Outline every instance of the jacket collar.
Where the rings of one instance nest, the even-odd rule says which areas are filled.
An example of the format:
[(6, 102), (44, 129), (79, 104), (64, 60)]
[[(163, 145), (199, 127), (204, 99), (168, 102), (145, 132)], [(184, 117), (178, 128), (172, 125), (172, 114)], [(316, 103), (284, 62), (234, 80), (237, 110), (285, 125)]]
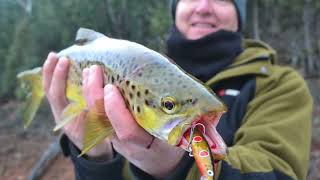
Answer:
[(276, 63), (277, 59), (275, 50), (265, 43), (258, 41), (250, 39), (243, 40), (243, 46), (244, 50), (234, 61), (229, 67), (212, 78), (208, 80), (206, 84), (210, 84), (215, 83), (221, 80), (234, 77), (246, 75), (269, 76), (272, 72), (271, 66)]

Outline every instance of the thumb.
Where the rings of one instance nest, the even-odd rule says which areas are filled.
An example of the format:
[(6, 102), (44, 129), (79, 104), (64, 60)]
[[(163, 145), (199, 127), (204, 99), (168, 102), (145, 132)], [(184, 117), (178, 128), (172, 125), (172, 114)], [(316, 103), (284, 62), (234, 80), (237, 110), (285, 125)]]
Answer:
[(110, 85), (106, 85), (104, 89), (105, 95), (104, 99), (105, 107), (105, 111), (109, 120), (113, 127), (117, 136), (120, 141), (127, 142), (135, 144), (139, 146), (146, 147), (153, 141), (154, 137), (152, 136), (141, 127), (137, 123), (133, 116), (127, 108), (123, 98), (116, 86)]

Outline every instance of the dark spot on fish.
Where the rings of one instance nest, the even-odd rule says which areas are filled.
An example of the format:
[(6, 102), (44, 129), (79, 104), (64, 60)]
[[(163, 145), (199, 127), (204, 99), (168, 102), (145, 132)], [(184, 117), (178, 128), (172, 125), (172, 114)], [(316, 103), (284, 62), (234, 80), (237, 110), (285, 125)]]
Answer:
[(147, 100), (145, 100), (145, 104), (148, 106), (150, 106), (149, 101)]
[(187, 104), (195, 105), (197, 103), (198, 99), (196, 98), (192, 99), (194, 98), (188, 98), (190, 99), (186, 99), (184, 104), (188, 103)]
[(137, 97), (141, 98), (140, 97), (140, 91), (137, 92)]
[(155, 83), (159, 83), (159, 80), (158, 79), (154, 79), (154, 81)]
[(133, 95), (130, 91), (129, 96), (131, 100), (133, 97)]
[(111, 80), (112, 84), (116, 81), (115, 80), (113, 76), (111, 76)]
[(129, 86), (130, 82), (129, 80), (126, 80), (126, 85)]
[(149, 94), (149, 90), (147, 88), (144, 93), (146, 94), (144, 95), (148, 95)]
[(192, 99), (192, 103), (191, 101), (192, 105), (194, 105), (199, 101), (197, 100), (199, 99), (196, 98)]
[(134, 105), (131, 106), (132, 111), (134, 111), (135, 107), (134, 109)]
[(140, 113), (141, 111), (139, 106), (137, 106), (137, 112)]
[(136, 87), (134, 86), (136, 85), (131, 85), (131, 89), (134, 91)]
[(174, 73), (170, 73), (169, 76), (174, 76)]
[(125, 67), (123, 71), (123, 76), (124, 78), (127, 74), (127, 68)]
[(190, 98), (191, 99), (187, 99), (186, 102), (188, 103), (192, 103), (193, 100)]
[(138, 64), (134, 64), (132, 68), (133, 70), (137, 69), (139, 65)]
[(142, 73), (140, 72), (138, 75), (138, 77), (142, 77)]
[(187, 85), (183, 85), (182, 88), (186, 89), (187, 87)]
[(119, 81), (120, 77), (118, 73), (117, 76), (116, 80)]

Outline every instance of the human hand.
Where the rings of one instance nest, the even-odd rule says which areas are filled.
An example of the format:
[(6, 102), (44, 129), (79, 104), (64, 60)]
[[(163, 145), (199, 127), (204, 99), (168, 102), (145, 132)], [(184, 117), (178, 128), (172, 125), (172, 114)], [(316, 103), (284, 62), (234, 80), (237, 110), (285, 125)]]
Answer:
[(129, 161), (137, 167), (158, 179), (162, 179), (169, 175), (176, 167), (184, 154), (184, 150), (180, 148), (171, 146), (165, 142), (154, 138), (142, 128), (138, 125), (128, 109), (120, 92), (114, 85), (105, 85), (105, 94), (104, 98), (105, 104), (105, 111), (116, 133), (112, 139), (113, 146), (116, 151), (124, 156)]
[[(47, 58), (43, 66), (43, 82), (45, 93), (49, 102), (52, 111), (54, 116), (55, 122), (58, 124), (60, 121), (63, 110), (69, 103), (66, 97), (66, 89), (67, 77), (69, 68), (69, 64), (68, 59), (63, 57), (58, 60), (56, 53), (50, 53)], [(103, 85), (102, 87), (103, 79), (99, 76), (92, 74), (95, 73), (102, 73), (100, 68), (100, 72), (93, 69), (85, 69), (83, 72), (83, 92), (88, 105), (90, 107), (93, 105), (95, 100), (99, 99), (103, 99)], [(74, 120), (63, 127), (63, 131), (74, 144), (81, 150), (83, 146), (83, 142), (85, 119), (85, 112), (84, 112)], [(101, 143), (96, 146), (87, 153), (88, 157), (97, 160), (101, 161), (111, 159), (113, 155), (111, 144), (108, 138)]]
[(115, 85), (106, 85), (103, 91), (103, 76), (102, 69), (95, 65), (90, 67), (90, 72), (86, 68), (83, 72), (84, 82), (83, 80), (84, 94), (89, 106), (93, 105), (94, 101), (89, 98), (100, 99), (104, 96), (105, 111), (107, 116), (115, 131), (115, 133), (111, 138), (112, 143), (115, 150), (122, 155), (129, 161), (137, 167), (151, 175), (157, 178), (163, 178), (169, 175), (176, 167), (184, 154), (184, 150), (180, 148), (171, 146), (166, 143), (155, 138), (138, 125), (126, 106), (123, 97)]
[[(158, 178), (163, 178), (173, 171), (181, 159), (184, 153), (182, 149), (168, 145), (168, 144), (157, 139), (153, 140), (153, 137), (138, 125), (127, 108), (119, 91), (115, 86), (109, 85), (105, 86), (105, 92), (103, 92), (103, 83), (102, 70), (96, 66), (93, 66), (88, 69), (84, 69), (83, 74), (83, 92), (89, 106), (93, 104), (95, 100), (100, 99), (104, 97), (106, 113), (116, 133), (111, 139), (114, 146), (115, 150), (121, 154), (137, 167), (151, 175)], [(65, 94), (66, 82), (69, 63), (66, 58), (62, 58), (58, 61), (56, 54), (50, 53), (43, 67), (43, 75), (45, 92), (50, 104), (56, 123), (58, 123), (63, 110), (69, 103)], [(83, 146), (82, 142), (83, 136), (84, 118), (84, 114), (62, 128), (64, 132), (75, 145), (81, 150)], [(98, 160), (102, 156), (109, 157), (100, 159), (101, 160), (110, 159), (112, 151), (109, 139), (107, 139), (87, 153), (88, 157)], [(152, 140), (153, 142), (148, 150), (147, 147)]]

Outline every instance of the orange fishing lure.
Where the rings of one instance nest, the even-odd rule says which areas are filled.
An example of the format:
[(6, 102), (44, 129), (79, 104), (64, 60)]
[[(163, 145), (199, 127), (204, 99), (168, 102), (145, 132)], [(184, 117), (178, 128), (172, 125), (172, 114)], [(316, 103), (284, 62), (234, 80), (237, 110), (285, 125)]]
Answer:
[(190, 133), (186, 133), (185, 137), (187, 138), (185, 139), (189, 139), (189, 148), (190, 156), (193, 156), (199, 169), (201, 176), (201, 180), (213, 180), (215, 175), (215, 173), (214, 160), (209, 146), (203, 135), (204, 132), (201, 132), (197, 126), (200, 125), (203, 129), (205, 127), (201, 124), (200, 124), (197, 125), (191, 129)]

